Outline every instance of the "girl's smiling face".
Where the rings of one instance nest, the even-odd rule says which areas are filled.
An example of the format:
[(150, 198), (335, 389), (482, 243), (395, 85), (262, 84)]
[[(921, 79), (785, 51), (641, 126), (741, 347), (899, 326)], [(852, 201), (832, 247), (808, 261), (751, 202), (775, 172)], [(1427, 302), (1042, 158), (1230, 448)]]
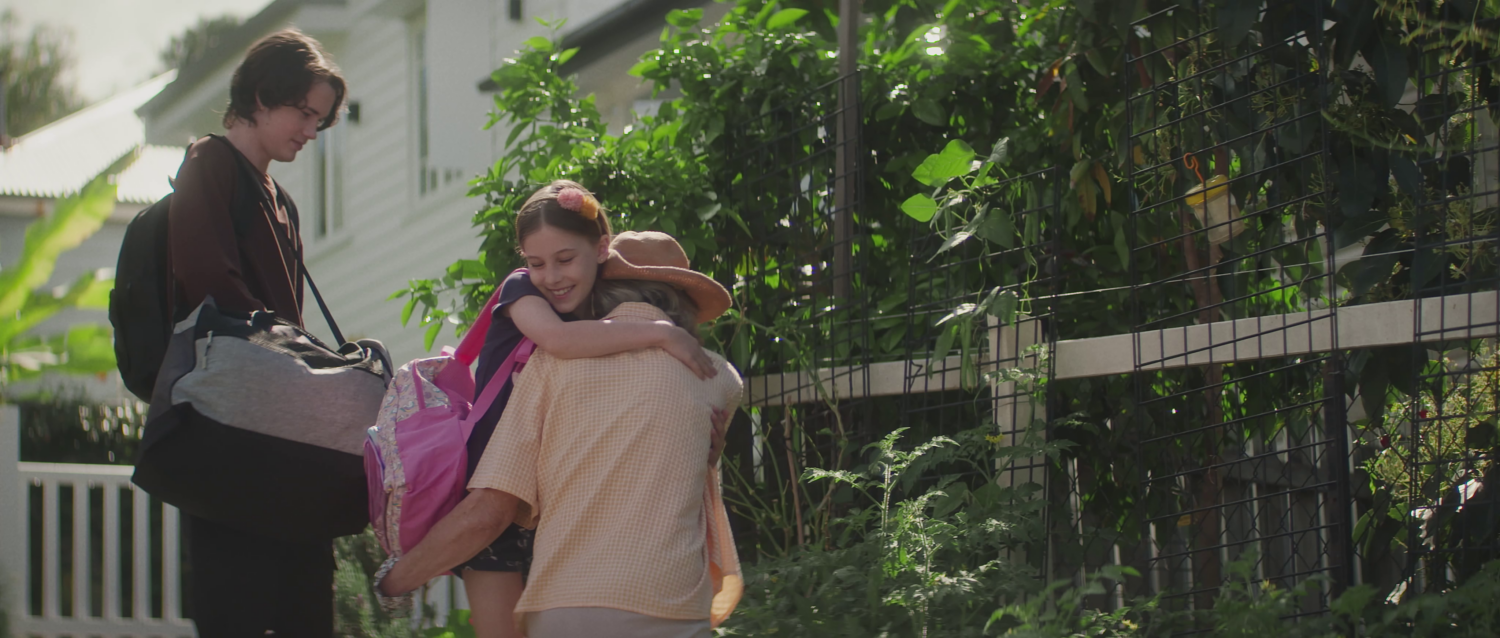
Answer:
[(598, 266), (608, 259), (610, 238), (602, 235), (596, 243), (582, 236), (544, 224), (524, 239), (521, 246), (523, 255), (527, 262), (530, 279), (541, 291), (557, 313), (564, 314), (573, 312), (589, 297), (598, 274)]

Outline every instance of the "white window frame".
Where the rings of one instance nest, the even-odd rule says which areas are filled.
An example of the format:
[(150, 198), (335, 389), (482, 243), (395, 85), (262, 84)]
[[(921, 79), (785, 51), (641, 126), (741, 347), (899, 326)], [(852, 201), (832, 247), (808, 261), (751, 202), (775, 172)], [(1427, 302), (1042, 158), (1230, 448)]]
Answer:
[(410, 62), (411, 110), (412, 166), (415, 170), (414, 199), (423, 203), (465, 192), (470, 175), (460, 169), (446, 168), (430, 165), (427, 145), (430, 141), (431, 124), (428, 103), (428, 85), (426, 40), (427, 30), (426, 2), (408, 17), (408, 58)]

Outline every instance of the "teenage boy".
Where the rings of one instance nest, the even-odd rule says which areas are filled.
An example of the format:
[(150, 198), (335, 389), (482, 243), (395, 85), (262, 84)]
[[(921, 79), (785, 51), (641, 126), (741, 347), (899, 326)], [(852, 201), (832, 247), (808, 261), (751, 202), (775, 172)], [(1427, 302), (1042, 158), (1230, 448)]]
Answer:
[[(231, 79), (230, 98), (223, 120), (225, 135), (205, 137), (192, 144), (177, 174), (168, 219), (168, 239), (174, 287), (173, 306), (179, 320), (210, 295), (221, 309), (239, 312), (267, 311), (301, 325), (303, 293), (298, 255), (302, 249), (294, 202), (266, 172), (271, 161), (289, 162), (323, 130), (335, 124), (347, 89), (339, 71), (317, 41), (293, 29), (271, 34), (253, 45)], [(333, 630), (333, 558), (331, 541), (295, 543), (267, 538), (184, 514), (193, 616), (200, 638), (247, 637), (331, 637)], [(267, 469), (275, 468), (275, 459), (266, 459)]]

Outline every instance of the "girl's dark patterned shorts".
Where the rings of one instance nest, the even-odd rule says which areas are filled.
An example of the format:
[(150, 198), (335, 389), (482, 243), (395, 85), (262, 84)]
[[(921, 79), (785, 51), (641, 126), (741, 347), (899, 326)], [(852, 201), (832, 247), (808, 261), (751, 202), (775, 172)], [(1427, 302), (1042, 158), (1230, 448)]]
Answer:
[(471, 559), (459, 565), (455, 572), (467, 569), (492, 572), (528, 572), (532, 561), (534, 531), (512, 524), (497, 539)]

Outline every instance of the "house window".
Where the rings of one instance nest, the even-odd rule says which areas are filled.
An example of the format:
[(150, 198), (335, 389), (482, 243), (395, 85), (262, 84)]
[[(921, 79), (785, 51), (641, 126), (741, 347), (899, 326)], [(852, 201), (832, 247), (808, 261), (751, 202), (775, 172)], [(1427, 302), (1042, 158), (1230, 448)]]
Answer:
[(441, 192), (450, 194), (458, 192), (454, 187), (463, 185), (468, 173), (454, 161), (452, 128), (462, 125), (451, 119), (451, 110), (446, 102), (438, 102), (435, 109), (433, 100), (445, 100), (443, 95), (433, 96), (434, 87), (443, 92), (444, 78), (451, 79), (450, 69), (444, 66), (434, 67), (435, 61), (442, 64), (450, 63), (442, 55), (452, 52), (445, 34), (448, 29), (441, 28), (435, 29), (428, 11), (412, 16), (409, 22), (411, 30), (412, 92), (416, 101), (413, 105), (414, 118), (415, 152), (413, 160), (416, 170), (418, 196), (423, 197)]
[(342, 177), (343, 135), (339, 126), (323, 131), (315, 140), (312, 174), (315, 193), (314, 238), (323, 238), (343, 227), (343, 182)]
[(413, 60), (417, 118), (417, 168), (418, 194), (425, 195), (438, 189), (438, 172), (430, 163), (430, 123), (428, 103), (429, 74), (427, 50), (426, 20), (423, 14), (412, 21), (413, 45)]

